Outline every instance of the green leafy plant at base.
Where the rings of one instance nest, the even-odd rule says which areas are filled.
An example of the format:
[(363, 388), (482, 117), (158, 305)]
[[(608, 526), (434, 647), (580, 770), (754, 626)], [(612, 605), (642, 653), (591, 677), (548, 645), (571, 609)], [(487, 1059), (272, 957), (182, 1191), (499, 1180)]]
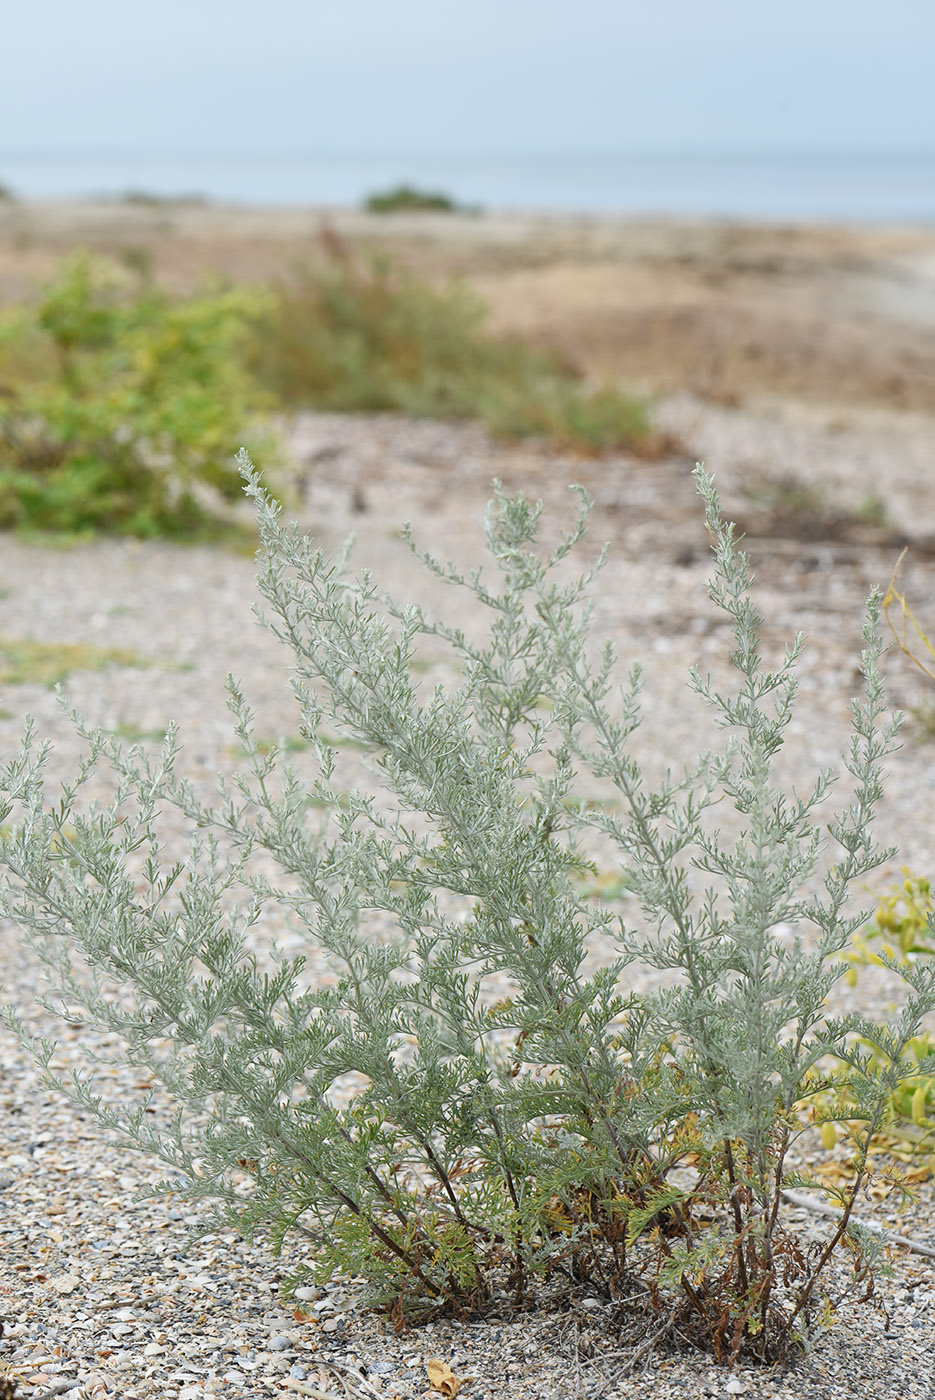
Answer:
[(241, 361), (247, 316), (257, 309), (256, 295), (231, 291), (173, 303), (145, 277), (139, 282), (83, 255), (70, 259), (36, 305), (8, 312), (0, 320), (0, 528), (83, 536), (103, 532), (145, 537), (214, 538), (243, 534), (217, 515), (219, 505), (239, 499), (240, 483), (229, 458), (260, 398)]
[[(935, 907), (931, 882), (904, 869), (904, 878), (882, 896), (871, 924), (857, 934), (844, 954), (848, 969), (845, 977), (852, 986), (856, 986), (859, 968), (874, 965), (881, 967), (906, 967), (918, 959), (935, 956)], [(888, 1101), (887, 1112), (879, 1134), (879, 1144), (918, 1155), (935, 1153), (935, 1073), (922, 1071), (935, 1057), (935, 1033), (924, 1029), (908, 1043), (906, 1049), (911, 1072), (895, 1086)], [(838, 1096), (838, 1107), (846, 1114), (847, 1098), (846, 1094)], [(874, 1055), (880, 1053), (873, 1045), (867, 1045), (868, 1052)]]
[(644, 404), (609, 387), (590, 390), (546, 353), (517, 340), (496, 339), (484, 331), (485, 306), (460, 283), (439, 289), (381, 259), (359, 262), (337, 238), (327, 240), (324, 257), (275, 290), (272, 306), (260, 317), (250, 360), (259, 378), (277, 398), (288, 404), (338, 412), (394, 412), (420, 418), (479, 418), (497, 435), (519, 438), (537, 435), (559, 446), (583, 452), (654, 445)]
[[(49, 971), (49, 1009), (67, 1008), (123, 1041), (125, 1059), (167, 1087), (179, 1109), (169, 1123), (104, 1098), (92, 1069), (64, 1083), (53, 1069), (54, 1043), (31, 1042), (46, 1077), (135, 1148), (156, 1153), (170, 1168), (162, 1190), (216, 1202), (201, 1233), (226, 1225), (300, 1246), (289, 1286), (335, 1272), (358, 1274), (397, 1323), (547, 1301), (549, 1285), (583, 1286), (619, 1301), (622, 1337), (639, 1349), (668, 1337), (708, 1348), (725, 1365), (742, 1353), (772, 1361), (828, 1323), (841, 1292), (867, 1288), (883, 1244), (850, 1220), (868, 1176), (867, 1150), (935, 995), (935, 969), (907, 964), (905, 1006), (889, 1024), (828, 1016), (825, 999), (845, 970), (839, 956), (865, 916), (845, 912), (850, 885), (885, 858), (869, 830), (896, 724), (883, 722), (876, 598), (871, 599), (862, 658), (866, 694), (853, 704), (852, 795), (826, 824), (836, 857), (821, 875), (818, 814), (832, 779), (822, 771), (806, 794), (784, 794), (773, 773), (795, 702), (796, 640), (775, 669), (763, 662), (747, 562), (721, 518), (711, 479), (698, 474), (715, 551), (711, 598), (733, 626), (735, 683), (723, 692), (696, 674), (691, 688), (724, 728), (724, 743), (653, 788), (642, 776), (633, 739), (640, 723), (640, 667), (618, 685), (613, 647), (591, 652), (587, 598), (601, 564), (570, 580), (561, 572), (586, 528), (587, 506), (551, 552), (539, 543), (540, 508), (497, 491), (486, 521), (492, 572), (464, 575), (424, 553), (418, 557), (488, 617), (483, 641), (379, 594), (368, 573), (354, 577), (281, 520), (245, 461), (264, 546), (259, 583), (273, 629), (291, 652), (310, 782), (257, 740), (242, 690), (229, 684), (236, 736), (250, 758), (209, 805), (174, 771), (178, 740), (171, 729), (159, 758), (80, 725), (88, 755), (64, 792), (46, 793), (43, 749), (32, 726), (0, 772), (2, 909), (24, 930)], [(785, 1224), (782, 1189), (821, 1185), (789, 1169), (789, 1153), (803, 1125), (796, 1111), (816, 1063), (833, 1053), (852, 1102), (858, 1168), (823, 1242), (798, 1242)], [(577, 889), (586, 841), (603, 840), (628, 876), (634, 919)], [(429, 638), (460, 659), (461, 685), (423, 692), (409, 662)], [(190, 854), (171, 865), (162, 852), (161, 815), (172, 804), (191, 826)], [(373, 780), (361, 788), (341, 782), (342, 752), (329, 733), (367, 746)], [(317, 965), (277, 952), (274, 931), (282, 918), (303, 931)], [(829, 1291), (826, 1266), (840, 1249), (852, 1257), (851, 1283)], [(586, 971), (589, 942), (600, 936), (617, 950), (608, 966)], [(89, 806), (82, 794), (109, 767), (114, 800)], [(631, 983), (635, 963), (655, 972), (654, 990), (639, 994)], [(737, 837), (724, 836), (723, 803), (738, 817)], [(615, 802), (577, 800), (599, 784)], [(802, 925), (792, 939), (772, 932), (779, 922)]]
[[(847, 955), (854, 968), (849, 981), (856, 986), (856, 967), (873, 962), (883, 966), (887, 960), (904, 960), (923, 955), (935, 955), (935, 929), (932, 924), (935, 913), (931, 883), (923, 877), (913, 877), (908, 870), (903, 870), (904, 879), (882, 896), (872, 922), (854, 941), (854, 945)], [(871, 944), (880, 949), (877, 954)]]

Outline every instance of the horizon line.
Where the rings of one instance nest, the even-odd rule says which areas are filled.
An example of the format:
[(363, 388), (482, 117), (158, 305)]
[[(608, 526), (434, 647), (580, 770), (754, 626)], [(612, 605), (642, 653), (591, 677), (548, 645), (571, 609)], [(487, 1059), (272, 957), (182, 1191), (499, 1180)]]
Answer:
[(171, 147), (68, 147), (0, 148), (0, 160), (147, 159), (169, 159), (191, 161), (208, 159), (247, 160), (253, 158), (291, 160), (481, 159), (488, 160), (590, 158), (660, 159), (713, 158), (729, 159), (776, 158), (819, 160), (833, 158), (919, 159), (935, 157), (935, 144), (917, 147), (901, 146), (840, 146), (812, 147), (763, 145), (738, 147), (718, 145), (703, 146), (625, 147), (618, 146), (513, 148), (508, 150), (484, 148), (424, 148), (306, 147), (286, 149), (271, 145), (246, 148), (207, 147), (198, 149)]

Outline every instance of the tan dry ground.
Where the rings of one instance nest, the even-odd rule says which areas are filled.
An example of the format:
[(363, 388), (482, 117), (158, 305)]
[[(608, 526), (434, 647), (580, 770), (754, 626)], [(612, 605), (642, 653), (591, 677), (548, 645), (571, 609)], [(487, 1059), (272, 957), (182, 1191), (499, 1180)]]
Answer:
[(347, 211), (229, 208), (214, 205), (102, 202), (0, 203), (0, 297), (20, 298), (75, 245), (122, 256), (145, 249), (160, 279), (178, 290), (189, 290), (214, 273), (235, 280), (269, 279), (320, 252), (322, 230), (327, 227), (355, 244), (382, 249), (432, 277), (466, 276), (490, 302), (494, 327), (525, 334), (555, 347), (591, 375), (627, 381), (661, 393), (683, 388), (716, 402), (736, 404), (755, 396), (788, 396), (845, 410), (854, 404), (935, 412), (935, 229), (805, 227), (547, 216), (366, 215)]

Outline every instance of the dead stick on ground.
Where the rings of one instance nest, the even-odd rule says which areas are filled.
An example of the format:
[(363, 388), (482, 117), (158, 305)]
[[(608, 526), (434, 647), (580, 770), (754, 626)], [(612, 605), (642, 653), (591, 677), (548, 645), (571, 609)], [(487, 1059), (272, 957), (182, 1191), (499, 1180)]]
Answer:
[[(850, 1222), (881, 1236), (890, 1243), (900, 1246), (927, 1258), (935, 1259), (935, 1247), (918, 1242), (885, 1228), (877, 1222), (852, 1216)], [(784, 1200), (793, 1205), (835, 1219), (840, 1219), (841, 1212), (829, 1203), (817, 1200), (797, 1191), (783, 1190), (781, 1193)]]
[(633, 1350), (608, 1352), (585, 1360), (582, 1365), (589, 1366), (616, 1359), (626, 1358), (628, 1364), (617, 1373), (620, 1378), (631, 1374), (638, 1362), (654, 1348), (661, 1337), (673, 1330), (674, 1312), (672, 1312), (658, 1329)]
[[(331, 1359), (317, 1358), (315, 1364), (324, 1368), (329, 1368), (338, 1373), (340, 1379), (342, 1372), (351, 1377), (354, 1386), (361, 1388), (371, 1395), (380, 1400), (379, 1392), (370, 1384), (360, 1372), (343, 1363), (337, 1362)], [(342, 1385), (345, 1384), (342, 1377)]]
[(284, 1383), (289, 1388), (296, 1391), (304, 1397), (311, 1397), (311, 1400), (340, 1400), (333, 1392), (324, 1392), (318, 1388), (297, 1380), (291, 1377), (286, 1377)]

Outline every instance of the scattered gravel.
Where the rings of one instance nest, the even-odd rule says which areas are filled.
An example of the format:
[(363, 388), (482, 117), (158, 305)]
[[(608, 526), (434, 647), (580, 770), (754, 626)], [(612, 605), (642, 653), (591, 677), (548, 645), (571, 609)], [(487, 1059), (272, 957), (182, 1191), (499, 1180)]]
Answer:
[[(471, 1400), (601, 1396), (651, 1400), (737, 1395), (785, 1400), (934, 1400), (935, 1271), (930, 1261), (901, 1253), (874, 1303), (848, 1309), (812, 1356), (774, 1375), (740, 1365), (728, 1375), (702, 1355), (648, 1355), (633, 1375), (621, 1380), (610, 1310), (583, 1291), (557, 1309), (471, 1324), (443, 1321), (396, 1337), (382, 1320), (361, 1311), (353, 1281), (301, 1293), (296, 1311), (283, 1307), (276, 1288), (300, 1258), (288, 1244), (281, 1261), (227, 1233), (181, 1252), (197, 1216), (175, 1198), (141, 1199), (163, 1175), (158, 1164), (109, 1142), (94, 1123), (43, 1087), (16, 1039), (0, 1034), (0, 1107), (7, 1130), (0, 1146), (1, 1313), (6, 1319), (0, 1362), (19, 1380), (22, 1395), (200, 1400), (206, 1395), (415, 1397), (429, 1392), (428, 1361), (444, 1361)], [(396, 526), (408, 517), (417, 537), (468, 565), (478, 558), (479, 523), (492, 476), (546, 497), (552, 522), (571, 480), (583, 480), (597, 500), (591, 549), (609, 537), (612, 553), (597, 602), (597, 627), (621, 639), (624, 660), (643, 659), (647, 673), (646, 761), (693, 757), (699, 741), (698, 711), (683, 682), (690, 663), (718, 670), (727, 636), (705, 597), (704, 535), (686, 458), (663, 463), (577, 462), (530, 448), (497, 448), (476, 428), (320, 416), (300, 420), (293, 433), (306, 522), (328, 547), (357, 532), (357, 556), (391, 590), (439, 607), (437, 585), (412, 565)], [(295, 720), (279, 646), (252, 621), (253, 562), (213, 550), (113, 542), (49, 552), (4, 540), (2, 636), (126, 649), (144, 664), (73, 673), (69, 695), (85, 717), (146, 738), (174, 717), (182, 728), (185, 772), (206, 788), (238, 762), (223, 697), (226, 673), (240, 675), (263, 735), (292, 733)], [(854, 493), (894, 483), (894, 510), (921, 535), (935, 522), (935, 483), (923, 462), (923, 428), (865, 424), (849, 431), (774, 412), (755, 416), (673, 400), (662, 415), (718, 473), (728, 506), (742, 501), (745, 473), (789, 469)], [(792, 730), (792, 777), (836, 758), (844, 745), (863, 595), (890, 575), (893, 560), (885, 549), (857, 551), (829, 543), (783, 554), (752, 542), (768, 648), (801, 626), (813, 639), (802, 668), (801, 711)], [(903, 861), (919, 873), (935, 873), (935, 747), (910, 732), (892, 762), (879, 835), (902, 851), (876, 884), (887, 884)], [(46, 688), (10, 684), (1, 697), (0, 748), (7, 753), (26, 710), (54, 740), (53, 774), (71, 772), (80, 747)], [(41, 979), (9, 929), (2, 974), (4, 998), (23, 1008), (30, 1029), (59, 1039), (61, 1066), (82, 1064), (84, 1031), (48, 1018), (33, 1002)], [(868, 1202), (862, 1212), (935, 1244), (935, 1208), (927, 1185), (922, 1206), (897, 1222), (888, 1205)], [(921, 706), (930, 684), (895, 653), (886, 663), (897, 703)], [(933, 561), (920, 558), (909, 578), (922, 607), (935, 594)], [(129, 1102), (147, 1091), (128, 1071), (113, 1070), (106, 1092)], [(852, 1000), (881, 1012), (890, 993), (863, 977)], [(804, 1233), (825, 1238), (826, 1220), (792, 1211)]]

